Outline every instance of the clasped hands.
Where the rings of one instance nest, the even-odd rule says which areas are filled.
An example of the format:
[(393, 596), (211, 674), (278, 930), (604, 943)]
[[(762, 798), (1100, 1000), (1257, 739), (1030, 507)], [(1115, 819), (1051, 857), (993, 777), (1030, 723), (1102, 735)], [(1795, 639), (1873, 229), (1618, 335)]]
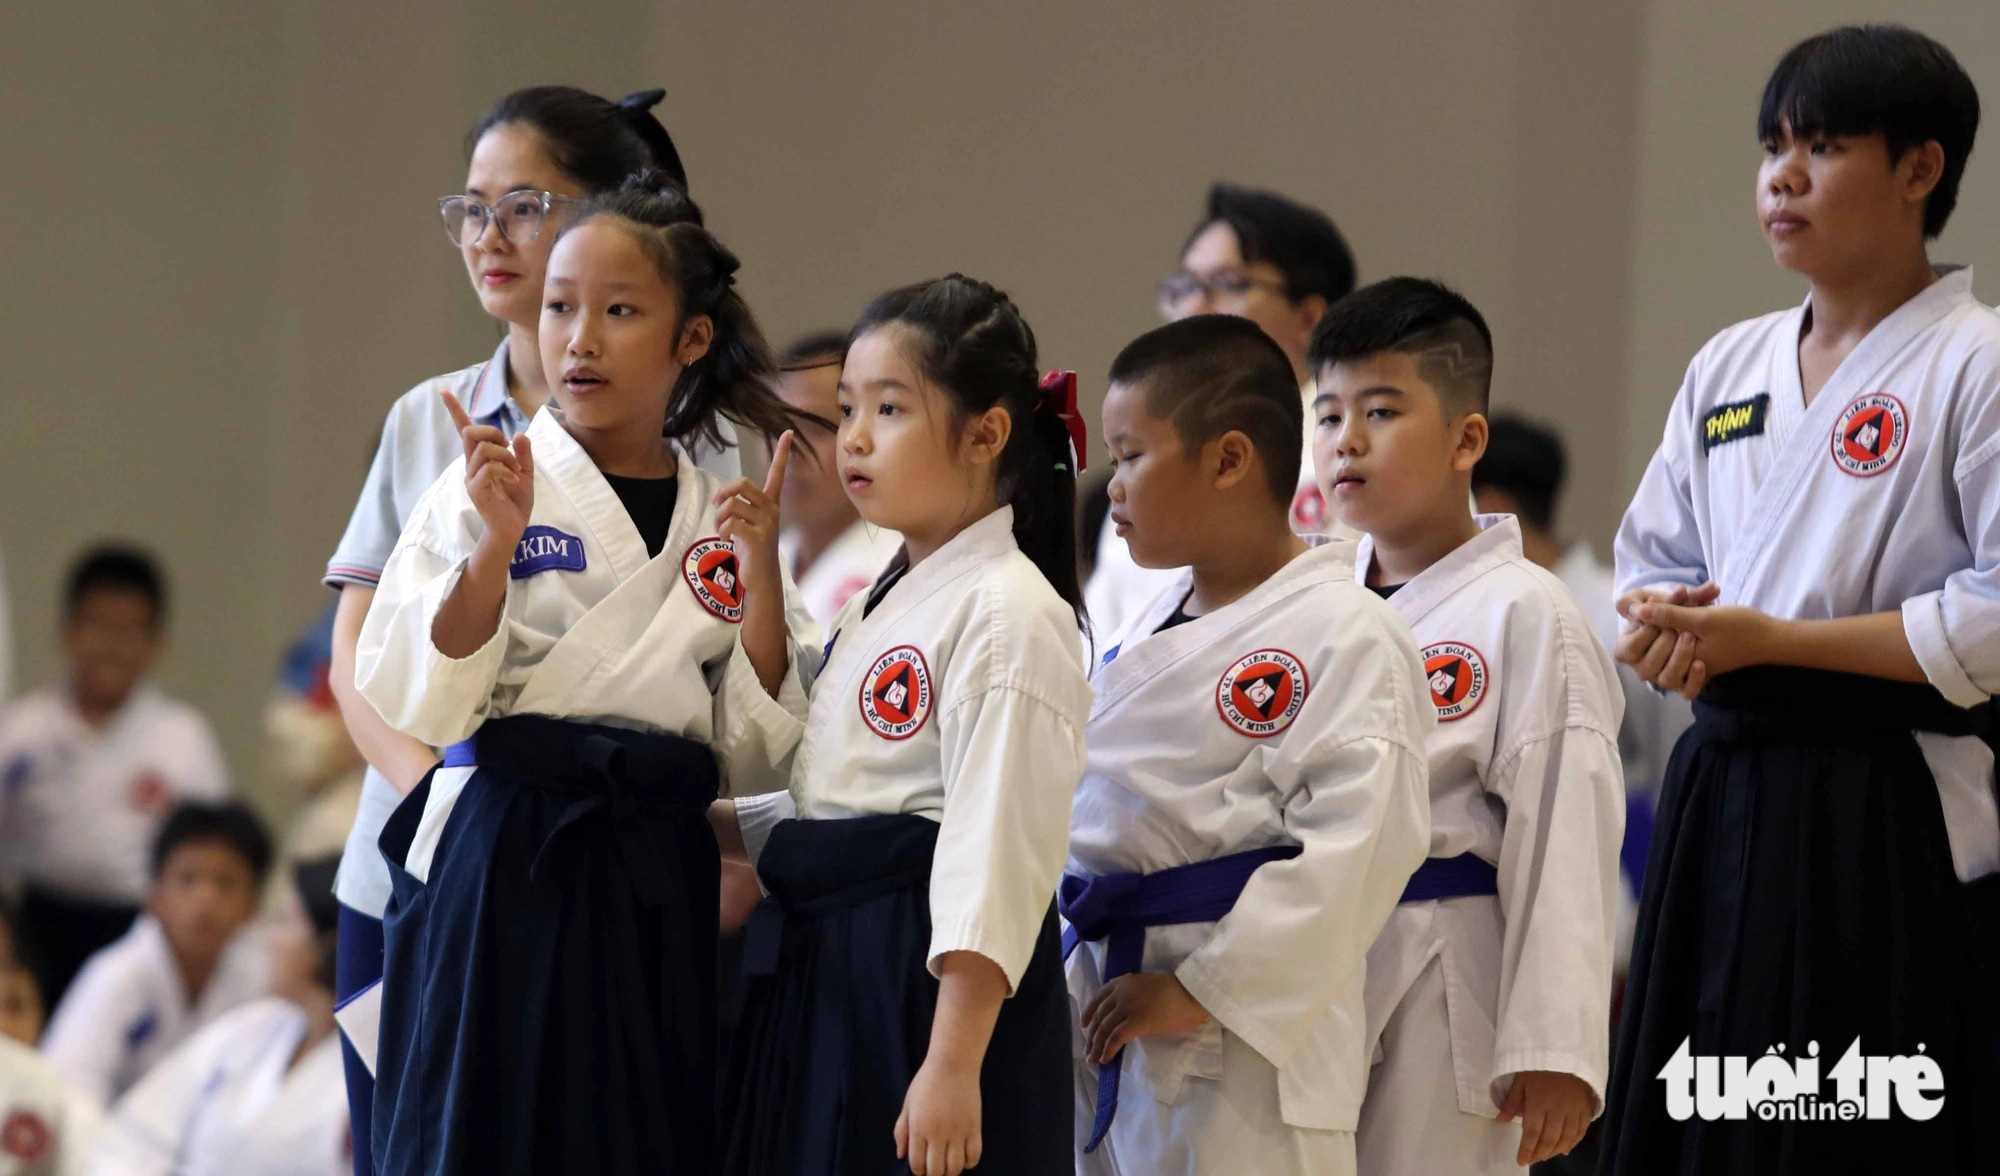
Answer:
[(1717, 604), (1721, 589), (1711, 581), (1696, 588), (1640, 589), (1621, 595), (1615, 605), (1626, 626), (1612, 652), (1617, 660), (1632, 667), (1642, 680), (1692, 700), (1712, 678), (1739, 668), (1768, 661), (1779, 623), (1773, 617), (1749, 607)]

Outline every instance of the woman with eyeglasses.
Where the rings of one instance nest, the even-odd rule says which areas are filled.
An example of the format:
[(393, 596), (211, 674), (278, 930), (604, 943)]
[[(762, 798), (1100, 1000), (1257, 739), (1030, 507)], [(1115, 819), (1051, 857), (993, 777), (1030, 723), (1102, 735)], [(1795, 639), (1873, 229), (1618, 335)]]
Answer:
[[(497, 428), (510, 439), (523, 430), (550, 394), (537, 343), (545, 265), (559, 229), (587, 197), (616, 189), (627, 176), (655, 167), (686, 187), (686, 174), (669, 133), (649, 111), (665, 94), (660, 89), (633, 94), (616, 103), (568, 86), (539, 86), (507, 94), (474, 124), (466, 139), (469, 164), (464, 192), (438, 202), (448, 239), (459, 251), (484, 311), (506, 326), (506, 335), (489, 360), (417, 384), (391, 408), (363, 491), (323, 580), (339, 593), (330, 683), (350, 734), (370, 764), (355, 824), (348, 838), (335, 889), (340, 902), (337, 995), (342, 1003), (382, 979), (383, 923), (392, 884), (377, 844), (387, 818), (439, 759), (435, 750), (389, 727), (355, 689), (355, 647), (384, 565), (420, 497), (463, 450), (458, 429), (443, 406), (440, 391), (451, 391), (476, 423)], [(373, 1078), (351, 1044), (343, 1041), (357, 1176), (369, 1176)], [(703, 464), (726, 478), (734, 476), (734, 451), (726, 448)]]

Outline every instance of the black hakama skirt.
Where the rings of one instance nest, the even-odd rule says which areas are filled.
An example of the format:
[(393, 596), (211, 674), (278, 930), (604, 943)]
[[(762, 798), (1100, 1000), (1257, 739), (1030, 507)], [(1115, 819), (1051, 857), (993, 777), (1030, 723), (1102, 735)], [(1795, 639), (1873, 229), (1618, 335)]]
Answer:
[(428, 779), (397, 810), (380, 839), (391, 873), (373, 1147), (377, 1172), (387, 1176), (710, 1173), (714, 1159), (714, 1015), (719, 856), (704, 810), (717, 794), (718, 770), (709, 748), (683, 738), (518, 715), (485, 724), (472, 742), (476, 767), (449, 816), (425, 883), (402, 868), (431, 786)]
[[(908, 1086), (925, 1059), (939, 986), (927, 969), (931, 930), (928, 887), (939, 825), (916, 815), (882, 815), (839, 820), (784, 821), (773, 830), (757, 864), (769, 898), (753, 915), (744, 939), (747, 1001), (726, 1091), (727, 1172), (734, 1176), (886, 1176), (910, 1171), (895, 1155), (893, 1132)], [(1052, 905), (1022, 981), (1001, 1008), (981, 1072), (983, 1158), (975, 1170), (981, 1176), (1067, 1176), (1073, 1170), (1074, 1103), (1068, 1002)]]
[[(1669, 763), (1647, 868), (1605, 1116), (1601, 1170), (1614, 1176), (1918, 1172), (1931, 1174), (1998, 1173), (2000, 1044), (1994, 948), (2000, 925), (2000, 875), (1965, 884), (1956, 876), (1936, 783), (1911, 730), (1991, 738), (1992, 708), (1956, 709), (1929, 686), (1792, 668), (1756, 667), (1716, 678), (1696, 701), (1696, 723), (1680, 740)], [(1777, 1045), (1793, 1060), (1818, 1047), (1819, 1099), (1838, 1102), (1832, 1072), (1857, 1037), (1861, 1056), (1928, 1055), (1942, 1071), (1943, 1110), (1924, 1122), (1893, 1109), (1885, 1120), (1844, 1121), (1750, 1114), (1740, 1120), (1671, 1117), (1662, 1073), (1686, 1040), (1690, 1056), (1759, 1059)]]

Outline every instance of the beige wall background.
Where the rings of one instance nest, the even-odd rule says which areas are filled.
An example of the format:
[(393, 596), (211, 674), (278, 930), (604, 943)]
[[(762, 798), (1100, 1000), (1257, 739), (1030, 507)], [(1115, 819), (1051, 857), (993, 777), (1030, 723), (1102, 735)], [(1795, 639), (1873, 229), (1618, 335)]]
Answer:
[[(92, 538), (126, 536), (159, 550), (175, 579), (174, 644), (160, 676), (213, 715), (248, 790), (261, 788), (259, 714), (281, 648), (325, 603), (316, 578), (350, 511), (384, 409), (414, 382), (483, 357), (494, 342), (431, 209), (463, 180), (462, 130), (496, 95), (521, 85), (561, 80), (613, 95), (654, 84), (711, 223), (745, 258), (744, 285), (774, 338), (848, 322), (865, 298), (889, 285), (957, 269), (1013, 292), (1039, 332), (1045, 365), (1076, 367), (1093, 402), (1115, 349), (1156, 320), (1152, 297), (1215, 178), (1265, 185), (1329, 209), (1355, 248), (1365, 281), (1407, 271), (1450, 280), (1489, 313), (1499, 341), (1496, 401), (1560, 423), (1573, 452), (1567, 526), (1605, 552), (1689, 355), (1720, 326), (1800, 297), (1798, 283), (1771, 267), (1751, 215), (1754, 104), (1769, 66), (1791, 42), (1843, 20), (1898, 18), (1945, 40), (2000, 110), (2000, 6), (1975, 0), (1869, 7), (1844, 1), (1418, 0), (1392, 6), (1277, 0), (897, 5), (456, 2), (83, 3), (11, 11), (0, 53), (0, 158), (9, 200), (0, 224), (0, 344), (9, 360), (0, 520), (17, 639), (16, 683), (44, 681), (57, 670), (52, 623), (63, 565)], [(2000, 266), (2000, 128), (1990, 116), (1956, 219), (1934, 256)]]

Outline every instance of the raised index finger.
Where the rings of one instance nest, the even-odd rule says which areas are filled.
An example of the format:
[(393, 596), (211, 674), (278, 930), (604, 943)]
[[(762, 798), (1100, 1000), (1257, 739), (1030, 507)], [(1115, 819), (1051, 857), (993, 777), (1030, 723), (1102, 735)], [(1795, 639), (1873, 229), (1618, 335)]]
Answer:
[(466, 432), (473, 427), (473, 422), (453, 392), (447, 389), (441, 391), (441, 398), (446, 409), (461, 437), (465, 457), (469, 463), (475, 448), (475, 443), (470, 439), (465, 437)]
[(790, 457), (795, 431), (787, 430), (780, 438), (775, 448), (764, 488), (765, 493), (775, 498), (779, 494)]

